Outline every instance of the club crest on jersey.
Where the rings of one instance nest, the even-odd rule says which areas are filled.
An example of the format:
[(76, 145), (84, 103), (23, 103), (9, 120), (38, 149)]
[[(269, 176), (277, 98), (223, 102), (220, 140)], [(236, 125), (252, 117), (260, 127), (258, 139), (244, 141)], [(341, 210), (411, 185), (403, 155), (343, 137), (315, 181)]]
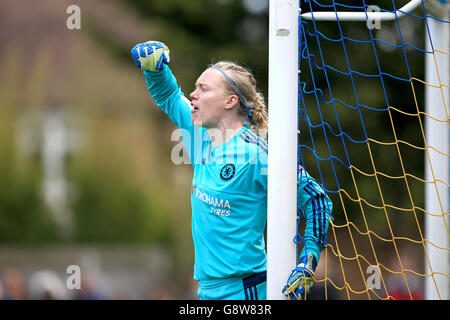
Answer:
[(221, 169), (220, 174), (220, 176), (222, 180), (227, 181), (233, 178), (235, 174), (236, 170), (234, 164), (227, 164)]

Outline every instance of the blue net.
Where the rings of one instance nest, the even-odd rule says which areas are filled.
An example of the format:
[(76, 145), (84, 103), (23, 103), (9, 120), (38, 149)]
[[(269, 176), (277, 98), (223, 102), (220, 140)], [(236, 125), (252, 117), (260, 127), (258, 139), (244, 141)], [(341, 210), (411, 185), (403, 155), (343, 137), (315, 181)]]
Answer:
[[(401, 9), (408, 1), (377, 1), (377, 7), (364, 1), (329, 1), (301, 0), (299, 20), (298, 151), (298, 164), (305, 169), (329, 195), (335, 205), (327, 239), (323, 238), (320, 244), (325, 247), (316, 281), (322, 293), (316, 296), (323, 298), (423, 299), (424, 278), (435, 276), (425, 272), (423, 261), (427, 253), (423, 231), (425, 214), (442, 215), (444, 228), (448, 234), (446, 219), (448, 209), (442, 208), (441, 212), (426, 212), (424, 195), (425, 184), (437, 181), (425, 181), (426, 155), (433, 146), (428, 145), (425, 138), (424, 123), (431, 120), (445, 125), (449, 134), (448, 100), (449, 82), (429, 83), (425, 81), (425, 57), (432, 55), (436, 60), (449, 57), (448, 46), (441, 50), (442, 44), (433, 44), (429, 24), (431, 20), (447, 26), (450, 22), (432, 14), (422, 1), (411, 13)], [(432, 87), (442, 98), (439, 106), (441, 117), (437, 118), (425, 112), (425, 87)], [(305, 214), (298, 208), (298, 233), (294, 240), (300, 251), (304, 242)], [(341, 21), (337, 13), (343, 11), (364, 13), (367, 19), (363, 21)], [(377, 286), (367, 284), (368, 266), (375, 266), (380, 278)], [(335, 21), (316, 20), (314, 14), (323, 11), (336, 13)], [(373, 12), (393, 14), (393, 21), (379, 21), (368, 17)], [(446, 71), (436, 62), (436, 72), (442, 77)], [(448, 151), (436, 150), (449, 159)], [(312, 20), (301, 16), (306, 13), (311, 13)], [(430, 43), (429, 50), (425, 45), (427, 38)], [(444, 181), (447, 191), (450, 182)]]

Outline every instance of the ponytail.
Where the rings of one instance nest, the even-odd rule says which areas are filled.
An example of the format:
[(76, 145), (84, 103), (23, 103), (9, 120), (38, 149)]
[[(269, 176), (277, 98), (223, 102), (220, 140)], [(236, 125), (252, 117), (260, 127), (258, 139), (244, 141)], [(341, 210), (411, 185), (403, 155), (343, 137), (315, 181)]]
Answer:
[(251, 129), (261, 138), (266, 140), (268, 131), (268, 116), (265, 103), (264, 98), (262, 94), (256, 91), (254, 98), (252, 105), (253, 105), (253, 112), (250, 124), (251, 124)]

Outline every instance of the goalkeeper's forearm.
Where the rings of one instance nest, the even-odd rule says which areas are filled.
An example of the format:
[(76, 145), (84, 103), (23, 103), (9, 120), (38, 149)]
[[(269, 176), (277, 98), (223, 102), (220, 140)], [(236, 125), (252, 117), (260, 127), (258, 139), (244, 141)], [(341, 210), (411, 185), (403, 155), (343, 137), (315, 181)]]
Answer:
[(180, 89), (177, 83), (176, 79), (173, 75), (170, 68), (165, 64), (161, 71), (157, 73), (151, 72), (144, 70), (143, 72), (149, 93), (155, 101), (160, 107), (164, 107), (169, 101), (172, 96), (180, 94)]
[[(328, 210), (317, 211), (317, 202), (326, 203), (324, 200), (329, 200), (327, 196), (323, 194), (319, 196), (311, 199), (303, 211), (306, 222), (305, 232), (303, 238), (304, 246), (300, 257), (305, 256), (310, 252), (314, 254), (315, 258), (319, 261), (320, 253), (326, 245), (327, 237), (326, 237), (329, 225), (329, 220), (331, 216), (331, 212)], [(330, 209), (331, 205), (326, 206)]]
[(304, 236), (303, 238), (304, 246), (301, 256), (305, 256), (310, 252), (314, 254), (315, 258), (319, 261), (321, 251), (326, 244), (326, 236), (333, 206), (331, 201), (323, 188), (312, 178), (308, 174), (304, 169), (302, 169), (299, 176), (298, 192), (299, 198), (299, 204), (302, 214), (306, 221), (306, 226)]
[(136, 45), (131, 51), (136, 66), (142, 70), (146, 81), (148, 91), (156, 103), (169, 117), (179, 128), (186, 128), (191, 126), (190, 103), (183, 95), (176, 79), (167, 65), (170, 61), (168, 48), (164, 43), (156, 41), (147, 41), (147, 42)]

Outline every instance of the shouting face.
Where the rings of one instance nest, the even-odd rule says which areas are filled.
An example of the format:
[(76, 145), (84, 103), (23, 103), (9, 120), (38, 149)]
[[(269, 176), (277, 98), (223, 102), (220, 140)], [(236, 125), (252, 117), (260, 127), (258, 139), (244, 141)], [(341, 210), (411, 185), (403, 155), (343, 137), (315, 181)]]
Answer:
[(213, 128), (218, 127), (220, 123), (228, 114), (233, 106), (237, 103), (238, 99), (236, 95), (230, 95), (226, 89), (223, 80), (223, 76), (219, 71), (212, 68), (209, 68), (201, 74), (196, 83), (195, 90), (190, 94), (192, 109), (191, 111), (192, 121), (195, 125), (207, 128)]

